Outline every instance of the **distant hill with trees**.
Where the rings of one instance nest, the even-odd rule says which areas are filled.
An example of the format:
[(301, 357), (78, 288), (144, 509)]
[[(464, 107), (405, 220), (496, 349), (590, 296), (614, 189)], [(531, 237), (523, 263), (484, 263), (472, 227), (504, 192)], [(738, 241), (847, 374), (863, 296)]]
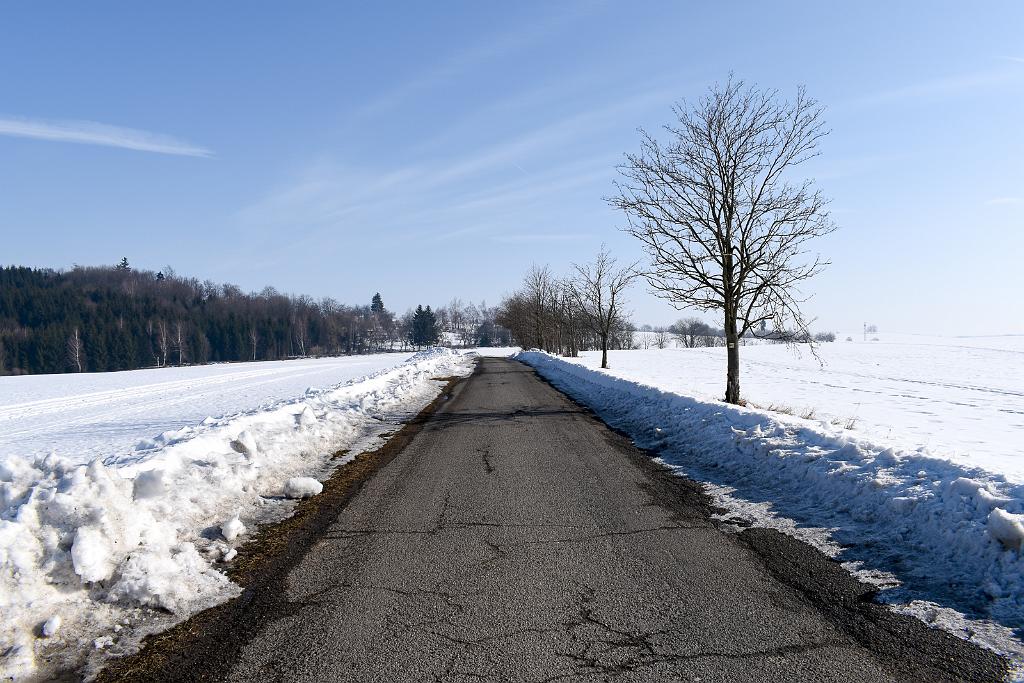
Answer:
[(215, 362), (269, 360), (309, 356), (355, 354), (407, 349), (434, 343), (440, 338), (463, 346), (500, 344), (503, 330), (496, 330), (493, 310), (484, 306), (464, 306), (456, 299), (437, 316), (428, 306), (418, 316), (412, 310), (400, 317), (387, 310), (379, 293), (366, 305), (347, 305), (330, 298), (285, 295), (270, 287), (256, 293), (245, 293), (236, 286), (178, 276), (171, 268), (160, 272), (133, 269), (125, 258), (116, 267), (77, 267), (68, 271), (0, 266), (0, 374), (24, 374), (109, 371)]

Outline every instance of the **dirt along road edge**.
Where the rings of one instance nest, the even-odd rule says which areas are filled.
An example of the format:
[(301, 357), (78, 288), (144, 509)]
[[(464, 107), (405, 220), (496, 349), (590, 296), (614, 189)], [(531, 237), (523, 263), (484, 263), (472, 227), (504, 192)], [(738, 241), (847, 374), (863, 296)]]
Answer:
[(443, 384), (436, 398), (388, 437), (379, 448), (361, 453), (351, 461), (339, 467), (324, 482), (322, 494), (299, 501), (291, 516), (259, 529), (253, 539), (242, 546), (227, 574), (245, 589), (242, 595), (228, 602), (201, 612), (165, 631), (147, 637), (138, 652), (109, 662), (99, 671), (95, 680), (99, 682), (125, 682), (145, 680), (181, 680), (180, 661), (215, 655), (221, 666), (211, 666), (201, 679), (215, 680), (226, 672), (230, 664), (230, 652), (240, 650), (253, 630), (260, 628), (262, 617), (278, 608), (280, 592), (277, 588), (343, 508), (361, 489), (372, 475), (392, 461), (423, 427), (433, 413), (450, 398), (457, 385), (468, 377), (437, 377)]

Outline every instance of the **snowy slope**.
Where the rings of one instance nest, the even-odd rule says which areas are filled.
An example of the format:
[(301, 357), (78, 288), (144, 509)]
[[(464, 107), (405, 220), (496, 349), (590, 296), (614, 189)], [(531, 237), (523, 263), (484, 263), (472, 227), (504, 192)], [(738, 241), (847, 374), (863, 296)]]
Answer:
[[(685, 390), (715, 356), (698, 350), (613, 352), (611, 372), (595, 370), (593, 353), (581, 359), (562, 359), (536, 352), (518, 354), (549, 380), (691, 478), (708, 483), (708, 489), (736, 519), (781, 529), (818, 545), (867, 577), (891, 584), (893, 576), (903, 584), (886, 592), (884, 597), (931, 622), (1015, 656), (1024, 654), (1021, 644), (1012, 637), (1012, 629), (1024, 627), (1024, 484), (972, 464), (969, 454), (939, 454), (901, 444), (914, 443), (914, 435), (884, 438), (871, 430), (850, 430), (825, 420), (808, 420), (758, 409), (727, 406), (709, 394)], [(1006, 390), (997, 372), (945, 379), (941, 363), (901, 367), (913, 355), (894, 345), (858, 350), (847, 366), (868, 365), (862, 372), (823, 376), (796, 362), (780, 368), (780, 347), (743, 348), (743, 354), (762, 360), (760, 381), (745, 363), (745, 386), (763, 402), (792, 400), (798, 387), (815, 406), (843, 413), (843, 402), (856, 386), (872, 400), (882, 401), (895, 433), (926, 391), (932, 392), (931, 411), (939, 405), (955, 427), (969, 431), (974, 422), (959, 415), (944, 392), (991, 389)], [(985, 464), (1017, 463), (1009, 450), (994, 448)], [(983, 430), (945, 438), (962, 443), (985, 443)], [(902, 397), (901, 383), (919, 387), (914, 395)], [(716, 388), (724, 373), (723, 361), (717, 365)], [(941, 349), (937, 355), (951, 362), (954, 353)], [(948, 607), (979, 621), (968, 623)], [(931, 358), (927, 349), (915, 349), (920, 358)]]
[(54, 452), (77, 463), (129, 453), (144, 439), (150, 439), (161, 432), (196, 425), (208, 416), (219, 416), (251, 409), (300, 395), (309, 387), (326, 387), (399, 365), (413, 354), (382, 354), (365, 356), (196, 366), (103, 373), (0, 377), (0, 460), (10, 456), (30, 457)]
[[(90, 651), (130, 649), (145, 633), (163, 629), (199, 610), (238, 594), (239, 590), (216, 566), (231, 559), (255, 523), (278, 519), (291, 511), (292, 499), (318, 494), (321, 478), (347, 459), (331, 459), (341, 448), (358, 452), (433, 399), (442, 384), (435, 378), (469, 373), (472, 357), (440, 348), (407, 358), (386, 357), (285, 364), (265, 369), (239, 366), (196, 368), (193, 377), (175, 377), (179, 370), (147, 374), (137, 393), (131, 388), (141, 373), (91, 376), (75, 407), (62, 397), (32, 395), (23, 387), (18, 401), (7, 400), (8, 410), (23, 410), (23, 419), (10, 419), (8, 427), (32, 426), (7, 440), (0, 463), (0, 653), (0, 677), (46, 678), (54, 666), (79, 666)], [(63, 436), (55, 441), (62, 454), (39, 454), (47, 419)], [(83, 449), (75, 450), (72, 431), (58, 424), (70, 414), (83, 435)], [(139, 434), (161, 432), (162, 425), (192, 423), (140, 441)], [(384, 369), (346, 382), (337, 380), (375, 367)], [(205, 417), (217, 407), (230, 413), (223, 417)], [(160, 397), (168, 398), (168, 410), (160, 412)], [(238, 378), (243, 387), (233, 390), (231, 376)], [(281, 398), (269, 403), (261, 391)]]

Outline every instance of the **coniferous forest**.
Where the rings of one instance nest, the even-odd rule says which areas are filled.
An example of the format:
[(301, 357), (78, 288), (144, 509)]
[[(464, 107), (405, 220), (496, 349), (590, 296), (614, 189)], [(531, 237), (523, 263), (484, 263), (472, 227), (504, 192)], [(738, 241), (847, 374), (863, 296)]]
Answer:
[[(0, 266), (0, 374), (25, 374), (110, 371), (214, 362), (270, 360), (307, 356), (353, 354), (405, 349), (434, 343), (440, 338), (463, 345), (500, 343), (508, 333), (493, 325), (494, 312), (485, 306), (452, 304), (453, 315), (435, 315), (429, 307), (397, 317), (387, 309), (378, 293), (366, 305), (346, 305), (329, 298), (320, 299), (282, 294), (269, 286), (259, 293), (245, 293), (236, 286), (177, 276), (173, 271), (157, 272), (133, 269), (125, 259), (116, 267), (76, 267), (69, 271)], [(452, 318), (462, 323), (453, 327)]]

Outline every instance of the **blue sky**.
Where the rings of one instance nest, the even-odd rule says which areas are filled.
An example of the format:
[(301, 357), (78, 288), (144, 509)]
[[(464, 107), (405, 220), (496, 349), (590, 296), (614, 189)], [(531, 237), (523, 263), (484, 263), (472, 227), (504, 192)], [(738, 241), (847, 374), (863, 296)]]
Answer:
[[(6, 3), (0, 12), (0, 262), (53, 267), (116, 262), (123, 255), (140, 268), (172, 266), (180, 273), (257, 289), (269, 284), (285, 291), (365, 303), (378, 289), (392, 310), (459, 297), (496, 303), (534, 262), (559, 270), (592, 256), (604, 241), (626, 261), (640, 256), (638, 246), (618, 229), (622, 219), (604, 203), (622, 153), (638, 148), (637, 126), (652, 130), (669, 121), (673, 102), (697, 96), (729, 74), (790, 94), (801, 83), (826, 106), (831, 133), (809, 172), (829, 197), (840, 230), (817, 245), (834, 264), (808, 288), (817, 327), (851, 331), (867, 320), (888, 331), (955, 334), (1024, 333), (1024, 3), (964, 3), (685, 3), (681, 2), (579, 3), (98, 3)], [(630, 296), (636, 322), (664, 324), (681, 315), (638, 286)]]

